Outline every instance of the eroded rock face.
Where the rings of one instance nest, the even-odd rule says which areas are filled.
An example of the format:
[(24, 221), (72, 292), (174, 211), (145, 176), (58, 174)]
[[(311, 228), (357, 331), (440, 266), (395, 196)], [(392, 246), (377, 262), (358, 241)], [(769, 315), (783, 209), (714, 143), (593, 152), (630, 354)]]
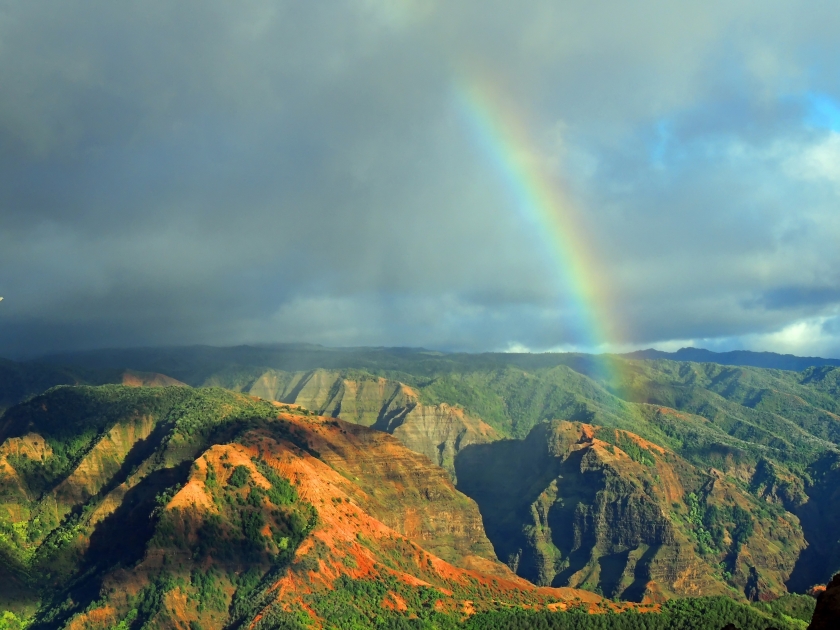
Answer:
[(795, 518), (780, 508), (766, 523), (758, 514), (760, 502), (719, 473), (704, 473), (671, 452), (627, 432), (562, 421), (538, 425), (524, 441), (509, 440), (465, 448), (457, 458), (458, 488), (478, 502), (487, 532), (500, 558), (520, 575), (538, 584), (587, 588), (629, 600), (657, 600), (667, 596), (723, 594), (732, 585), (754, 600), (782, 594), (804, 540)]
[(455, 472), (454, 460), (458, 452), (465, 446), (494, 441), (501, 437), (494, 429), (478, 418), (469, 416), (462, 409), (445, 404), (429, 405), (422, 404), (416, 391), (401, 382), (364, 375), (357, 375), (321, 370), (293, 374), (269, 370), (256, 379), (247, 389), (249, 394), (265, 399), (299, 405), (323, 415), (337, 418), (390, 433), (411, 450), (426, 455), (431, 461), (445, 469), (454, 480)]
[(414, 403), (406, 406), (406, 413), (394, 416), (381, 423), (378, 423), (373, 427), (392, 434), (411, 450), (425, 455), (433, 462), (444, 469), (455, 479), (455, 457), (466, 446), (494, 441), (500, 437), (494, 429), (479, 419), (469, 416), (461, 409), (446, 404), (426, 405)]
[(120, 384), (133, 387), (168, 387), (172, 386), (187, 387), (185, 383), (182, 382), (163, 374), (148, 372), (141, 372), (128, 370), (122, 373)]
[(391, 436), (351, 424), (338, 423), (329, 431), (311, 434), (310, 443), (323, 462), (353, 481), (365, 493), (357, 497), (376, 518), (450, 563), (467, 568), (478, 567), (487, 572), (509, 578), (514, 576), (505, 566), (498, 562), (492, 546), (485, 533), (480, 513), (475, 502), (456, 490), (446, 473), (427, 458), (406, 448)]
[(382, 378), (371, 377), (366, 375), (355, 378), (331, 371), (319, 369), (307, 372), (289, 373), (269, 369), (244, 389), (250, 394), (268, 400), (297, 404), (325, 416), (340, 417), (344, 420), (365, 426), (372, 426), (390, 412), (395, 414), (415, 400), (412, 392), (400, 383)]
[(815, 611), (808, 630), (835, 630), (840, 627), (840, 574), (837, 573), (818, 598)]

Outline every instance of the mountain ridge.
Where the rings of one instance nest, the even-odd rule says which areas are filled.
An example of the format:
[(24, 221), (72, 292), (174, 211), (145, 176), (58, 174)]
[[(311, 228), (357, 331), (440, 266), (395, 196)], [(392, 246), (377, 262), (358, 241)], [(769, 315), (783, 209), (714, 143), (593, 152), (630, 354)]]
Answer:
[(673, 352), (660, 351), (652, 348), (621, 354), (620, 356), (635, 359), (666, 359), (676, 361), (683, 361), (709, 363), (715, 363), (723, 365), (735, 365), (794, 371), (802, 371), (810, 367), (835, 366), (840, 366), (840, 359), (816, 357), (805, 357), (789, 354), (781, 354), (773, 352), (740, 350), (717, 352), (701, 348), (685, 347)]

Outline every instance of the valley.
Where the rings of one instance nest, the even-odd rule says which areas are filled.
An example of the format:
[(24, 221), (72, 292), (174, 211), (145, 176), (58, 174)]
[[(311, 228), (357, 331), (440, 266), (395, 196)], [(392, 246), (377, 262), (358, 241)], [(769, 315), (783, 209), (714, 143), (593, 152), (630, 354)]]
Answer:
[(806, 593), (840, 570), (838, 476), (840, 469), (840, 368), (821, 366), (797, 372), (742, 366), (576, 355), (445, 355), (410, 351), (294, 349), (286, 351), (250, 349), (180, 350), (180, 357), (119, 354), (121, 365), (91, 355), (72, 368), (8, 363), (5, 400), (10, 404), (0, 420), (0, 606), (33, 628), (250, 627), (363, 627), (379, 617), (437, 626), (489, 623), (505, 611), (592, 613), (650, 614), (661, 620), (695, 598), (717, 610), (731, 602), (746, 627), (804, 628), (815, 600)]

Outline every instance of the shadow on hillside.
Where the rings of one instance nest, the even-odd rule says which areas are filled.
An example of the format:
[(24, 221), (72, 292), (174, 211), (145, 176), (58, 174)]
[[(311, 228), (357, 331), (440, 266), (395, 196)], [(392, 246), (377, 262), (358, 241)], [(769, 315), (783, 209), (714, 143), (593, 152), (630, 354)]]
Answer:
[(830, 453), (814, 463), (809, 472), (815, 480), (815, 484), (805, 490), (810, 500), (795, 511), (809, 545), (800, 555), (786, 585), (791, 592), (806, 592), (811, 586), (826, 584), (840, 568), (840, 553), (837, 547), (838, 531), (840, 531), (840, 456)]
[[(458, 490), (475, 500), (481, 513), (486, 533), (501, 560), (509, 562), (515, 557), (515, 570), (518, 575), (539, 585), (567, 586), (570, 579), (590, 562), (596, 542), (595, 531), (588, 509), (579, 507), (593, 505), (599, 485), (580, 473), (583, 451), (572, 452), (564, 459), (552, 455), (547, 447), (546, 432), (551, 430), (550, 425), (538, 425), (525, 440), (503, 440), (488, 444), (470, 445), (461, 450), (455, 461)], [(617, 587), (622, 569), (615, 569), (607, 559), (606, 572)], [(556, 566), (562, 558), (565, 565)], [(563, 570), (558, 574), (554, 573), (561, 566)]]
[(120, 468), (98, 493), (98, 497), (104, 497), (114, 489), (124, 483), (133, 471), (158, 449), (166, 436), (172, 428), (172, 422), (158, 422), (150, 434), (144, 439), (136, 441), (125, 457)]
[(502, 440), (488, 444), (467, 445), (458, 454), (455, 460), (455, 471), (458, 482), (457, 489), (473, 499), (478, 506), (486, 533), (501, 561), (508, 562), (513, 558), (521, 558), (515, 571), (520, 575), (533, 581), (537, 580), (535, 559), (521, 556), (522, 552), (528, 549), (523, 533), (523, 525), (527, 523), (531, 505), (556, 475), (558, 461), (547, 457), (544, 447), (541, 452), (533, 452), (533, 445), (527, 441), (511, 440)]
[(618, 595), (624, 571), (627, 565), (630, 551), (628, 550), (623, 552), (602, 556), (598, 559), (599, 567), (599, 585), (604, 595), (611, 598)]
[(191, 462), (186, 460), (176, 467), (163, 469), (152, 472), (136, 486), (127, 492), (117, 510), (97, 525), (90, 538), (90, 544), (85, 557), (86, 569), (95, 568), (99, 573), (116, 565), (131, 566), (142, 559), (148, 541), (154, 533), (156, 522), (151, 516), (156, 504), (156, 496), (165, 490), (185, 481), (188, 475)]
[(641, 602), (647, 589), (647, 585), (651, 578), (650, 573), (650, 564), (656, 554), (659, 547), (654, 545), (649, 547), (636, 562), (634, 569), (634, 581), (620, 595), (621, 599), (634, 602)]
[[(60, 611), (57, 616), (49, 619), (39, 619), (31, 626), (31, 630), (45, 630), (62, 626), (67, 619), (85, 608), (99, 597), (104, 577), (109, 570), (118, 566), (131, 567), (142, 559), (148, 542), (154, 533), (157, 521), (152, 515), (156, 505), (156, 496), (163, 491), (185, 481), (189, 472), (191, 461), (186, 461), (177, 466), (152, 472), (127, 492), (119, 506), (113, 513), (97, 524), (90, 537), (90, 542), (76, 580), (65, 591), (56, 596), (55, 606), (44, 607)], [(68, 599), (73, 601), (73, 606), (69, 608), (59, 603)]]

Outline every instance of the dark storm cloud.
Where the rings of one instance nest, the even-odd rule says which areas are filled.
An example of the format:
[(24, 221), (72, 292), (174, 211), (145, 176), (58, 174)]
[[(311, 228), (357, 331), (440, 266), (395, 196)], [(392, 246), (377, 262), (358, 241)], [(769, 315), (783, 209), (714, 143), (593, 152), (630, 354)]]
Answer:
[(781, 287), (768, 292), (758, 298), (757, 303), (769, 309), (789, 309), (803, 306), (808, 307), (818, 307), (833, 304), (840, 302), (840, 286), (833, 287)]
[(516, 103), (534, 139), (535, 158), (557, 173), (580, 209), (611, 289), (608, 318), (624, 321), (628, 344), (714, 338), (730, 344), (836, 344), (830, 318), (837, 315), (840, 149), (831, 106), (840, 96), (836, 10), (832, 3), (810, 3), (806, 14), (798, 3), (646, 3), (643, 10), (614, 3), (500, 2), (148, 2), (135, 4), (27, 1), (0, 6), (0, 295), (0, 354), (29, 355), (66, 348), (123, 345), (295, 340), (340, 344), (387, 344), (472, 349), (560, 347), (581, 342), (581, 315), (558, 277), (547, 243), (520, 218), (491, 161), (476, 148), (453, 102), (454, 85), (480, 73)]

